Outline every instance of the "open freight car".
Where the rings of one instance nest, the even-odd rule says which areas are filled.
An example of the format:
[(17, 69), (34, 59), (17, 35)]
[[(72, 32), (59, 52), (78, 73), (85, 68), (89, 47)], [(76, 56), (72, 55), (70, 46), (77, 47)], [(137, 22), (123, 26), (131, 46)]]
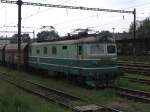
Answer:
[[(8, 44), (7, 46), (6, 44), (5, 51), (5, 63), (12, 65), (17, 65), (18, 63), (18, 44)], [(27, 66), (28, 64), (28, 44), (26, 43), (24, 43), (22, 44), (21, 45), (20, 60), (20, 65), (23, 66)]]
[(5, 44), (1, 44), (0, 47), (0, 63), (3, 64), (5, 63), (5, 55), (4, 50), (5, 52), (5, 47), (6, 45)]

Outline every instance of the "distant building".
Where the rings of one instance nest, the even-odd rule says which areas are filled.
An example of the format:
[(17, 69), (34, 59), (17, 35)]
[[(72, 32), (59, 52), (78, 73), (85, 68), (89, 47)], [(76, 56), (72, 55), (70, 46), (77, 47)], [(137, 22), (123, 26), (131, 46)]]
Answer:
[(131, 35), (127, 33), (119, 33), (115, 35), (116, 37), (116, 41), (118, 54), (125, 55), (133, 55), (134, 48), (135, 50), (135, 54), (138, 55), (150, 55), (150, 44), (149, 44), (150, 42), (150, 38), (144, 38), (146, 37), (141, 38), (137, 38), (137, 36), (134, 40), (133, 35)]

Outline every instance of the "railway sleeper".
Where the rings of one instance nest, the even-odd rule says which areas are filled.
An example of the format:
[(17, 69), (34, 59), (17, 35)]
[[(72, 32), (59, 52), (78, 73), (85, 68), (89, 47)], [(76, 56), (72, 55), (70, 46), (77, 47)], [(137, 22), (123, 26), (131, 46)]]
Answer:
[(139, 96), (128, 93), (124, 92), (118, 92), (116, 93), (122, 96), (128, 97), (129, 99), (133, 99), (139, 101), (145, 102), (146, 103), (150, 103), (150, 98), (144, 97), (146, 96), (142, 97), (144, 96)]
[(130, 73), (137, 73), (145, 75), (150, 75), (150, 71), (137, 70), (129, 69), (121, 69), (125, 72)]
[(126, 78), (130, 81), (133, 82), (137, 82), (146, 84), (150, 85), (150, 80), (147, 80), (134, 78), (123, 77), (121, 78)]
[(130, 89), (122, 87), (112, 87), (117, 91), (122, 91), (126, 92), (131, 93), (142, 95), (149, 97), (150, 97), (150, 93), (149, 92), (145, 92), (143, 91)]

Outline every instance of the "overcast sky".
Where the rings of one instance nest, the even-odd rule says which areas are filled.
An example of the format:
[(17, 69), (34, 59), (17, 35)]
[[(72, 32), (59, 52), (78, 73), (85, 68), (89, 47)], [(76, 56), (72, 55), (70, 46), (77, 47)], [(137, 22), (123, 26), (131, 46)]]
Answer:
[[(22, 26), (29, 27), (27, 28), (23, 28), (22, 31), (28, 31), (32, 32), (34, 29), (36, 33), (40, 31), (41, 31), (40, 27), (45, 26), (54, 26), (61, 36), (67, 33), (68, 33), (77, 28), (89, 28), (93, 29), (97, 31), (108, 30), (112, 32), (112, 28), (115, 28), (115, 32), (117, 32), (128, 31), (129, 25), (130, 27), (131, 22), (133, 22), (133, 15), (131, 14), (127, 14), (113, 13), (103, 12), (87, 11), (66, 9), (50, 8), (45, 7), (29, 6), (24, 6), (23, 4), (22, 9)], [(149, 16), (150, 14), (150, 1), (148, 0), (22, 0), (25, 2), (36, 2), (52, 4), (70, 5), (75, 6), (81, 6), (97, 8), (114, 9), (118, 9), (118, 10), (122, 9), (132, 11), (135, 7), (137, 10), (137, 20), (142, 20)], [(17, 28), (5, 27), (2, 26), (16, 26), (17, 24), (17, 5), (0, 3), (0, 31), (17, 31)], [(6, 35), (10, 36), (13, 34), (0, 33), (0, 35)]]

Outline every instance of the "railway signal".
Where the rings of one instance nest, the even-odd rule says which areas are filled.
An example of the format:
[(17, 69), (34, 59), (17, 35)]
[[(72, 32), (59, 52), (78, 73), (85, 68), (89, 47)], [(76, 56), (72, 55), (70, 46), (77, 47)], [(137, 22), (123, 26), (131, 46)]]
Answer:
[(108, 9), (94, 8), (85, 7), (79, 6), (80, 7), (74, 6), (62, 5), (46, 4), (41, 3), (25, 2), (21, 1), (23, 0), (13, 1), (1, 0), (1, 4), (2, 3), (17, 4), (18, 6), (18, 62), (20, 62), (20, 54), (21, 38), (21, 6), (24, 5), (40, 6), (47, 7), (61, 8), (72, 9), (84, 10), (95, 11), (111, 12), (122, 13), (127, 13), (134, 14), (134, 38), (135, 40), (136, 33), (135, 29), (136, 31), (136, 9), (134, 9), (134, 11), (117, 10), (112, 9)]

